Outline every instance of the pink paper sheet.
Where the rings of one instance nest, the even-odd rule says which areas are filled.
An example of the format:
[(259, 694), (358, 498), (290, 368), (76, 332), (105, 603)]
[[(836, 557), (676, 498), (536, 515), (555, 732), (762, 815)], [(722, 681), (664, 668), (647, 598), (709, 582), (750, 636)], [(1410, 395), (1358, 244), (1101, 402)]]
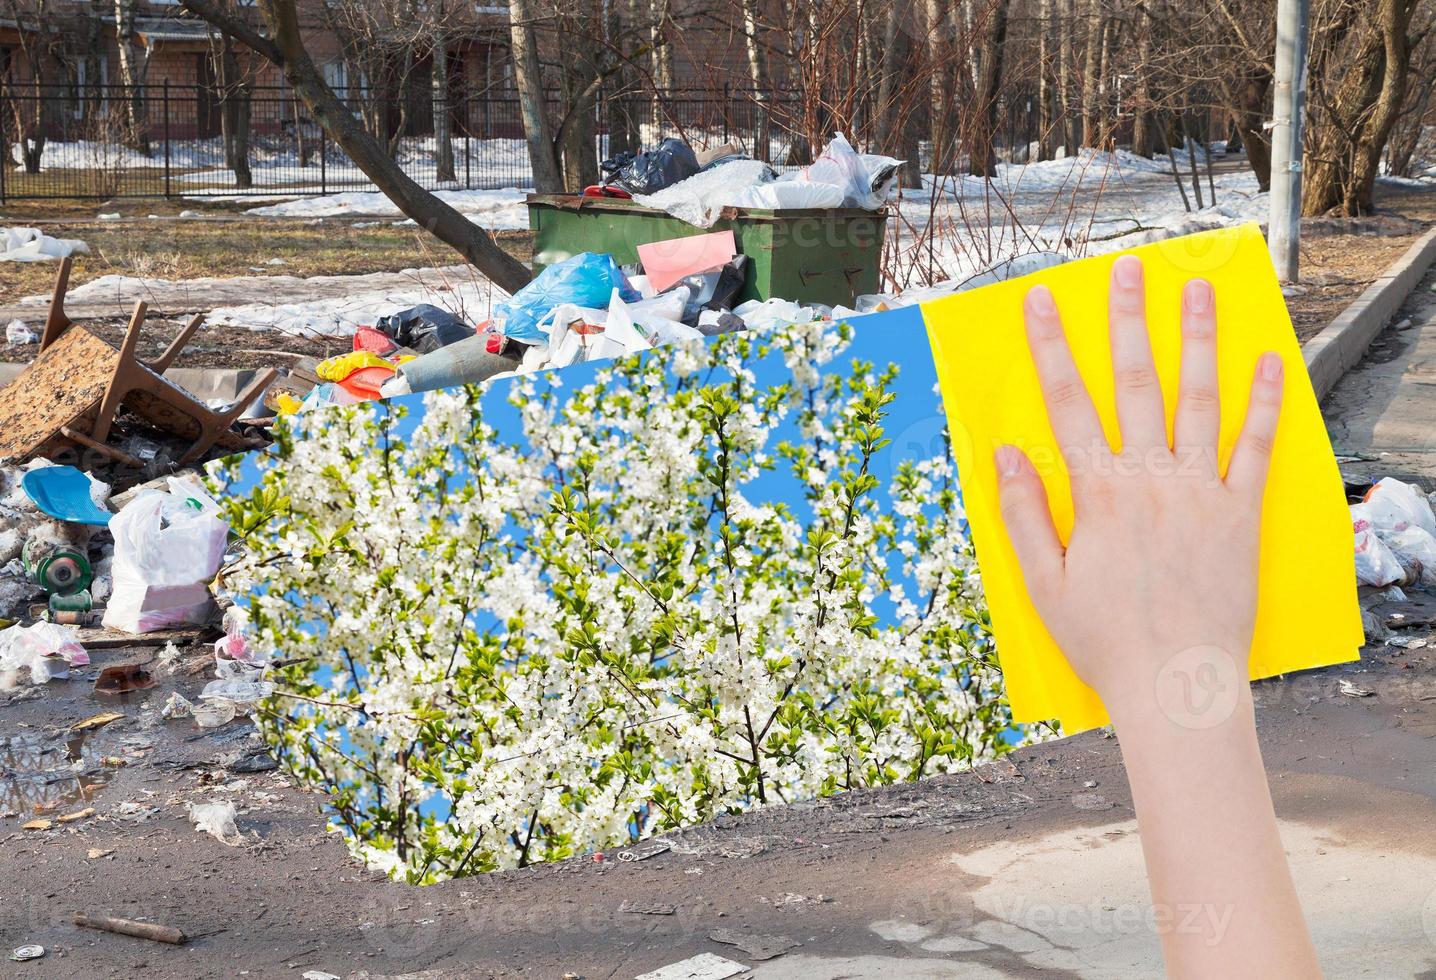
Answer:
[(710, 271), (724, 265), (737, 254), (733, 231), (726, 231), (672, 239), (638, 246), (636, 250), (650, 284), (655, 291), (663, 292), (688, 275)]

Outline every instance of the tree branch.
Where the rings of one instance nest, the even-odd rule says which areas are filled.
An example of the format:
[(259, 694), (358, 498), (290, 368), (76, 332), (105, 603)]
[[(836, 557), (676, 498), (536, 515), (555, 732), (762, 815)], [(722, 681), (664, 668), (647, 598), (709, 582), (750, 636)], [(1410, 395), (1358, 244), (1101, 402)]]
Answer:
[(327, 84), (306, 49), (300, 31), (295, 0), (257, 0), (268, 29), (269, 39), (216, 5), (216, 0), (182, 0), (184, 7), (224, 31), (234, 31), (237, 38), (283, 70), (286, 80), (323, 128), (352, 161), (401, 212), (454, 249), (501, 288), (512, 293), (532, 279), (530, 269), (501, 249), (488, 233), (413, 180), (361, 124)]
[(253, 26), (212, 0), (180, 0), (181, 7), (228, 35), (241, 42), (277, 66), (283, 69), (283, 56), (278, 46), (258, 32)]

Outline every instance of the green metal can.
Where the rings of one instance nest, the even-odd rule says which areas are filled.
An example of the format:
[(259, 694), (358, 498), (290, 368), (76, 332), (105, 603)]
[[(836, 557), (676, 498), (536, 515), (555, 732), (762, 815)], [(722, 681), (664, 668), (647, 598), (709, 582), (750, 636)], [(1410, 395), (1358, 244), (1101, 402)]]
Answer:
[(741, 299), (764, 300), (775, 297), (797, 302), (852, 305), (856, 296), (878, 292), (887, 213), (854, 209), (770, 210), (727, 208), (712, 228), (699, 228), (662, 211), (620, 199), (538, 194), (527, 197), (530, 225), (535, 237), (533, 264), (536, 272), (583, 252), (608, 253), (621, 265), (637, 262), (638, 245), (732, 229), (738, 252), (748, 257), (752, 267)]
[(88, 589), (93, 579), (93, 572), (87, 555), (82, 551), (64, 544), (39, 543), (33, 538), (27, 538), (22, 548), (22, 566), (28, 579), (50, 594), (71, 595)]

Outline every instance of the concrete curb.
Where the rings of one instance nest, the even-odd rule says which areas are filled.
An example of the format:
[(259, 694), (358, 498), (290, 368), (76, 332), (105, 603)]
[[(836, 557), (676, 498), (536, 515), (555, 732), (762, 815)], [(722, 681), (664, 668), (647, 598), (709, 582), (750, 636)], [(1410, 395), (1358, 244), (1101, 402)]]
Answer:
[(1322, 331), (1303, 345), (1304, 360), (1319, 402), (1326, 397), (1345, 373), (1358, 363), (1369, 346), (1436, 260), (1436, 227), (1428, 231)]
[[(167, 379), (179, 385), (203, 401), (231, 403), (259, 372), (253, 369), (197, 369), (173, 368), (164, 374)], [(21, 373), (27, 364), (0, 363), (0, 386), (6, 385)]]

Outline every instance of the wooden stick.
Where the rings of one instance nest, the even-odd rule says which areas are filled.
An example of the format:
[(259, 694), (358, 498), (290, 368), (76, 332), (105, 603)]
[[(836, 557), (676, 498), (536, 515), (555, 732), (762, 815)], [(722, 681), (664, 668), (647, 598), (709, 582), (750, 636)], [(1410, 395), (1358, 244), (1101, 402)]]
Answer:
[(200, 313), (195, 315), (174, 339), (158, 360), (148, 365), (157, 374), (163, 375), (194, 334), (199, 328), (205, 319), (206, 314)]
[(114, 372), (101, 403), (92, 432), (92, 437), (102, 443), (106, 441), (123, 397), (134, 387), (134, 358), (147, 310), (147, 303), (140, 299), (135, 305), (130, 322), (120, 348)]
[(144, 469), (146, 464), (141, 460), (119, 449), (97, 441), (69, 425), (61, 427), (60, 432), (67, 438), (102, 454), (114, 460), (137, 469)]
[(113, 917), (93, 916), (78, 912), (74, 917), (75, 925), (92, 929), (175, 945), (183, 944), (186, 940), (184, 933), (177, 928)]
[(64, 302), (73, 260), (69, 255), (61, 259), (57, 273), (49, 311), (41, 339), (40, 351), (42, 352), (57, 340), (71, 324), (72, 320), (64, 313)]

